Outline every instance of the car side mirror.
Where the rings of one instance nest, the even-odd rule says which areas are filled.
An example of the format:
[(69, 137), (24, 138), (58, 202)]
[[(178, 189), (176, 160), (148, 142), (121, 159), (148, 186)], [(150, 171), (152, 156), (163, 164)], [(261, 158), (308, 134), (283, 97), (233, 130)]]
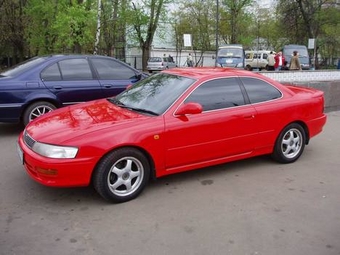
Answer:
[(197, 114), (202, 113), (203, 110), (202, 105), (198, 104), (200, 103), (188, 102), (190, 103), (183, 104), (179, 107), (175, 114), (176, 115), (182, 115), (193, 114)]
[(142, 74), (140, 73), (136, 75), (136, 78), (138, 81), (142, 79)]

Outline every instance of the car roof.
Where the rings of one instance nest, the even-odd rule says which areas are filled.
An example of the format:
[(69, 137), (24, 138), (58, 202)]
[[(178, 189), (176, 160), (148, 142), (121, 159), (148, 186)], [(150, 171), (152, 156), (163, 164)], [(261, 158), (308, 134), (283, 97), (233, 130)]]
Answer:
[(263, 76), (258, 76), (258, 74), (250, 72), (245, 70), (233, 68), (211, 67), (196, 67), (194, 68), (176, 68), (170, 69), (163, 71), (163, 72), (181, 76), (189, 77), (197, 79), (202, 78), (227, 77), (238, 76), (242, 76), (261, 77)]
[(115, 58), (113, 57), (101, 55), (85, 54), (53, 54), (51, 55), (47, 55), (37, 56), (37, 57), (54, 58), (52, 59), (61, 58), (66, 58), (83, 57), (89, 57), (94, 58), (92, 57), (107, 58)]

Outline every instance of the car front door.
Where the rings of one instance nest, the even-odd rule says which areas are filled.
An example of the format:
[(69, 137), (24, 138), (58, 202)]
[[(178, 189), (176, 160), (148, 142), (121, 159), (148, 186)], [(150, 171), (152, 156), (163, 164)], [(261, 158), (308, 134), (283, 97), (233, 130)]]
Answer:
[(166, 167), (170, 170), (180, 166), (187, 165), (187, 166), (221, 159), (225, 159), (251, 153), (254, 151), (257, 132), (256, 112), (252, 105), (246, 104), (244, 97), (238, 82), (238, 78), (223, 78), (205, 82), (195, 89), (183, 103), (194, 102), (201, 104), (203, 108), (203, 112), (199, 114), (180, 116), (173, 115), (166, 117), (166, 131), (167, 135), (166, 158)]
[(65, 59), (51, 65), (44, 69), (41, 74), (41, 78), (48, 89), (54, 94), (55, 94), (59, 101), (64, 105), (72, 104), (102, 98), (103, 94), (98, 80), (94, 77), (89, 64), (88, 60), (84, 57), (85, 58), (75, 58)]

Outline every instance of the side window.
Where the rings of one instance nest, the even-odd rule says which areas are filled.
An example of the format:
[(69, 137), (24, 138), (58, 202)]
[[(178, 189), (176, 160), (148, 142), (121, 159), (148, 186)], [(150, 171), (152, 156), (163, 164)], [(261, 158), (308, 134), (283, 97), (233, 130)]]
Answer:
[(61, 71), (63, 81), (64, 80), (92, 80), (93, 78), (91, 70), (88, 62), (87, 59), (83, 59), (80, 58), (76, 59), (71, 59), (63, 60), (59, 62), (59, 66)]
[(258, 57), (257, 53), (254, 53), (253, 58), (255, 59), (259, 58)]
[(268, 58), (268, 54), (267, 53), (263, 53), (263, 59), (267, 59)]
[(235, 78), (226, 78), (224, 79), (218, 79), (206, 82), (197, 87), (185, 101), (186, 102), (196, 102), (202, 105), (204, 111), (214, 110), (219, 109), (226, 108), (243, 105), (245, 104), (243, 95), (239, 86)]
[(58, 81), (62, 80), (60, 71), (57, 63), (54, 64), (44, 69), (41, 73), (41, 78), (45, 81)]
[(135, 78), (136, 74), (135, 71), (126, 66), (119, 62), (114, 60), (108, 59), (92, 58), (91, 60), (99, 76), (99, 79), (104, 80), (129, 80)]
[(282, 95), (280, 91), (270, 84), (262, 80), (255, 78), (250, 78), (242, 77), (240, 78), (245, 88), (251, 103), (257, 103), (271, 100), (279, 98), (281, 98)]

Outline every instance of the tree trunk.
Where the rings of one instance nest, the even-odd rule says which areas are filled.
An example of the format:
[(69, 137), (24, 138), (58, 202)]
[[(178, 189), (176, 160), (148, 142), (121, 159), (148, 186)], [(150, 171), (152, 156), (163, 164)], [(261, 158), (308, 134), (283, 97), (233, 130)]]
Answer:
[(93, 54), (96, 55), (98, 51), (98, 47), (100, 38), (101, 28), (101, 0), (98, 0), (98, 4), (97, 17), (97, 28), (95, 42), (94, 46), (94, 50)]
[(146, 69), (147, 65), (147, 62), (150, 55), (150, 44), (144, 43), (144, 45), (142, 47), (142, 65), (143, 71), (147, 71)]

